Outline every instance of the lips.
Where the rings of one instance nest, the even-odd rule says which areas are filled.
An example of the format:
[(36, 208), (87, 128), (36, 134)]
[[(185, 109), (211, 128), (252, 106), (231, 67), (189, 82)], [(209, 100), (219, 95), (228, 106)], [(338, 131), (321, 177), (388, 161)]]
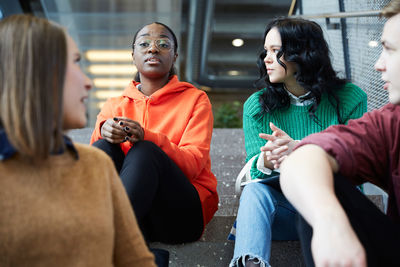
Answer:
[(89, 96), (85, 96), (81, 98), (81, 102), (85, 104), (86, 104), (88, 97)]
[(161, 62), (159, 58), (152, 56), (153, 57), (146, 58), (144, 62), (154, 63), (158, 63)]

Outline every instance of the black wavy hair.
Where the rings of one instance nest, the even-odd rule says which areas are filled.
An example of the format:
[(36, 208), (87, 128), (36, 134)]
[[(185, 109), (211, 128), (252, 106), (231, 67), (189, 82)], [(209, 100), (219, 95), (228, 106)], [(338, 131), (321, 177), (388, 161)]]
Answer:
[[(152, 22), (145, 25), (138, 29), (134, 35), (131, 47), (133, 52), (135, 45), (135, 43), (138, 33), (145, 27), (152, 24), (157, 24), (162, 26), (169, 31), (172, 36), (174, 44), (174, 52), (177, 53), (178, 47), (178, 43), (177, 38), (175, 34), (170, 27), (160, 22)], [(172, 76), (176, 74), (177, 72), (174, 66), (173, 65), (170, 71), (169, 76)], [(139, 72), (136, 72), (134, 79), (135, 81), (140, 82), (140, 77)]]
[[(340, 101), (337, 96), (336, 91), (341, 89), (347, 81), (338, 77), (331, 64), (330, 53), (327, 42), (324, 38), (322, 29), (317, 23), (303, 19), (289, 18), (276, 18), (268, 24), (264, 33), (264, 40), (269, 31), (275, 27), (280, 34), (282, 42), (281, 48), (277, 54), (277, 62), (287, 71), (286, 65), (279, 58), (283, 57), (286, 61), (295, 63), (296, 69), (295, 78), (298, 84), (304, 88), (307, 92), (312, 92), (304, 99), (310, 99), (314, 98), (317, 100), (311, 106), (309, 110), (309, 115), (318, 123), (318, 119), (315, 114), (317, 108), (321, 101), (321, 97), (323, 93), (327, 93), (330, 103), (335, 107), (337, 114), (339, 123), (344, 123), (340, 114)], [(254, 82), (257, 89), (266, 89), (259, 99), (262, 108), (262, 112), (272, 112), (279, 109), (287, 109), (290, 105), (290, 98), (282, 83), (270, 83), (264, 61), (267, 52), (263, 49), (259, 56), (257, 63), (259, 69), (260, 75), (259, 79)]]

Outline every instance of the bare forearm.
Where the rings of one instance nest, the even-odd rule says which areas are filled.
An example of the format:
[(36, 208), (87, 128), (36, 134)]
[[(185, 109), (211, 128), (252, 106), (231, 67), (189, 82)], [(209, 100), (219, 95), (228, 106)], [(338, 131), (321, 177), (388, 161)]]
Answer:
[(321, 148), (315, 145), (305, 145), (292, 153), (283, 163), (281, 167), (281, 184), (283, 192), (288, 199), (312, 226), (317, 222), (321, 220), (325, 220), (331, 216), (338, 217), (343, 220), (344, 213), (334, 193), (333, 182), (333, 174), (338, 169), (336, 161), (331, 157)]
[(366, 254), (364, 249), (357, 237), (344, 211), (336, 197), (334, 192), (333, 173), (338, 171), (338, 166), (336, 161), (321, 148), (315, 145), (306, 145), (296, 150), (285, 160), (281, 166), (281, 185), (284, 194), (313, 228), (313, 234), (311, 247), (314, 262), (316, 267), (325, 266), (353, 266), (366, 267)]

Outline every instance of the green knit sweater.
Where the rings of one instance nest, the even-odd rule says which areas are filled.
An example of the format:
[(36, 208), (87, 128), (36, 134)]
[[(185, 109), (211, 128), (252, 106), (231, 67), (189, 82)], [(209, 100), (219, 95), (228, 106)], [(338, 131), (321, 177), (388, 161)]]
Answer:
[[(250, 96), (244, 104), (243, 121), (243, 125), (245, 140), (245, 147), (247, 155), (246, 162), (254, 156), (260, 153), (260, 149), (267, 142), (259, 137), (259, 133), (264, 133), (271, 134), (272, 132), (269, 126), (269, 122), (273, 122), (276, 126), (286, 132), (292, 139), (299, 140), (306, 136), (323, 130), (331, 125), (338, 124), (338, 120), (336, 110), (333, 105), (329, 102), (328, 97), (323, 95), (315, 114), (319, 120), (320, 125), (315, 122), (309, 115), (308, 111), (311, 106), (298, 106), (292, 105), (286, 110), (280, 110), (269, 113), (262, 112), (259, 100), (260, 96), (265, 89), (257, 92)], [(336, 93), (340, 100), (340, 107), (342, 120), (347, 124), (348, 120), (359, 118), (366, 112), (367, 106), (367, 97), (366, 93), (354, 84), (348, 83)], [(252, 164), (251, 173), (252, 178), (266, 178), (269, 176), (259, 171), (256, 166), (258, 155)]]

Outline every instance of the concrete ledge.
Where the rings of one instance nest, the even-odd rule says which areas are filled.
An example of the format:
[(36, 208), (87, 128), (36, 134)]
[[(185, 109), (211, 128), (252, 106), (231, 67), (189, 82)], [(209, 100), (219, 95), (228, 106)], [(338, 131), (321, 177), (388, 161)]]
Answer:
[[(228, 234), (235, 219), (239, 202), (234, 190), (235, 179), (245, 162), (244, 138), (242, 129), (214, 129), (210, 153), (212, 164), (212, 170), (218, 180), (217, 190), (219, 194), (220, 200), (219, 209), (212, 220), (207, 226), (203, 235), (199, 241), (192, 243), (177, 245), (169, 245), (158, 243), (153, 243), (149, 246), (154, 247), (167, 249), (170, 253), (170, 267), (202, 266), (213, 267), (228, 266), (233, 254), (234, 242), (227, 240)], [(282, 267), (300, 267), (305, 266), (302, 259), (300, 246), (298, 241), (273, 241), (271, 251), (271, 265)], [(76, 142), (84, 143), (88, 144), (93, 129), (87, 128), (69, 131), (69, 136)], [(368, 196), (375, 204), (383, 210), (382, 195)]]
[[(232, 258), (233, 254), (234, 242), (226, 240), (228, 235), (236, 217), (238, 205), (238, 199), (235, 194), (234, 189), (235, 179), (245, 162), (244, 136), (242, 129), (214, 129), (213, 134), (210, 153), (212, 164), (212, 170), (218, 180), (217, 190), (219, 194), (220, 200), (219, 209), (212, 220), (207, 226), (203, 235), (199, 241), (192, 243), (177, 245), (170, 245), (158, 243), (154, 243), (150, 244), (151, 247), (167, 249), (170, 253), (170, 267), (202, 266), (213, 267), (228, 266)], [(303, 266), (299, 242), (292, 241), (278, 242), (273, 241), (271, 256), (271, 264), (275, 266), (290, 267)], [(90, 140), (92, 128), (85, 128), (71, 131), (67, 134), (76, 142), (88, 144)]]
[[(171, 245), (159, 243), (151, 243), (150, 246), (156, 248), (162, 248), (170, 251), (170, 267), (177, 267), (198, 266), (213, 267), (228, 266), (233, 256), (234, 242), (226, 239), (235, 218), (234, 216), (215, 216), (207, 226), (204, 234), (200, 240), (196, 242), (177, 245)], [(301, 253), (300, 244), (298, 241), (273, 241), (271, 249), (271, 260), (270, 264), (273, 266), (288, 267), (303, 267), (304, 265)]]
[[(170, 267), (186, 267), (190, 266), (215, 267), (228, 266), (232, 258), (233, 253), (234, 243), (232, 242), (217, 243), (211, 242), (194, 242), (196, 243), (191, 243), (179, 245), (167, 245), (159, 243), (153, 243), (152, 247), (162, 248), (168, 250), (170, 253)], [(270, 263), (272, 266), (287, 267), (302, 267), (306, 265), (303, 262), (300, 249), (300, 245), (298, 241), (275, 241), (272, 243), (271, 254), (271, 259)]]

